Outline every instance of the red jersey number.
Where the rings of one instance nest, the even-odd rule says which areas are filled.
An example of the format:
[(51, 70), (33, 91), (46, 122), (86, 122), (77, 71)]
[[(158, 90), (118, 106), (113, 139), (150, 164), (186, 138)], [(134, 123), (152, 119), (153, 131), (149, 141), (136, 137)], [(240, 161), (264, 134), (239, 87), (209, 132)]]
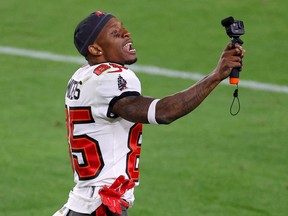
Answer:
[(141, 150), (142, 138), (142, 124), (135, 124), (130, 130), (129, 134), (128, 147), (130, 150), (130, 151), (127, 156), (127, 165), (126, 172), (130, 179), (133, 179), (134, 182), (138, 182), (139, 180), (139, 163)]
[[(73, 171), (76, 171), (79, 177), (79, 180), (87, 180), (95, 178), (99, 175), (104, 166), (104, 162), (102, 156), (98, 141), (92, 138), (85, 134), (74, 136), (73, 133), (75, 124), (88, 124), (94, 122), (91, 111), (91, 107), (69, 107), (69, 114), (67, 108), (65, 109), (66, 113), (66, 121), (69, 144), (70, 155)], [(139, 163), (141, 147), (142, 137), (142, 124), (136, 124), (130, 129), (129, 134), (128, 147), (130, 150), (127, 156), (126, 172), (129, 178), (135, 182), (139, 182)]]
[(73, 167), (73, 171), (76, 171), (79, 177), (79, 180), (86, 180), (94, 178), (98, 176), (102, 169), (104, 165), (98, 141), (90, 137), (85, 134), (76, 136), (73, 135), (74, 125), (77, 124), (85, 124), (94, 122), (91, 112), (91, 107), (71, 107), (68, 112), (66, 108), (66, 121), (69, 143), (70, 154), (71, 162)]

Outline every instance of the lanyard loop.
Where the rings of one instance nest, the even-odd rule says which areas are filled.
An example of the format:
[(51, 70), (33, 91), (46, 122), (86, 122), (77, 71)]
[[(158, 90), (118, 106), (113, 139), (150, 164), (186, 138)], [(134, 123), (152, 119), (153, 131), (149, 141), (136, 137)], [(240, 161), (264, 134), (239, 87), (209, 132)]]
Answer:
[[(236, 116), (240, 111), (240, 100), (238, 96), (238, 85), (237, 83), (237, 88), (235, 90), (233, 94), (233, 98), (234, 97), (230, 107), (230, 113), (232, 116)], [(234, 113), (233, 111), (233, 107), (236, 99), (237, 103), (237, 107), (238, 107), (236, 111)]]

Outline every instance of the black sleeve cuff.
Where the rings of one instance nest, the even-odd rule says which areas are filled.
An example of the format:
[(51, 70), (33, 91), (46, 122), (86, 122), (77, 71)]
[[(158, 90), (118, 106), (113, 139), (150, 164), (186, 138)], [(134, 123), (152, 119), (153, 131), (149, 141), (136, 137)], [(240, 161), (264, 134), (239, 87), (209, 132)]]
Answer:
[(125, 92), (120, 95), (115, 97), (110, 101), (107, 113), (107, 117), (111, 118), (115, 118), (119, 117), (119, 116), (113, 113), (112, 112), (113, 107), (117, 101), (125, 97), (130, 96), (140, 96), (140, 93), (135, 91), (127, 91), (129, 92)]

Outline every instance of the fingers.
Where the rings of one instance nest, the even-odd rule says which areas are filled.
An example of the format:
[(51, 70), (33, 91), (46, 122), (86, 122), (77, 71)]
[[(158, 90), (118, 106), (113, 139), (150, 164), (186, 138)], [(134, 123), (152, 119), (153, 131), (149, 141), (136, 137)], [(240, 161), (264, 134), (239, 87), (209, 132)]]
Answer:
[(243, 59), (246, 53), (246, 50), (241, 47), (242, 48), (241, 51), (241, 56)]
[(243, 58), (246, 52), (245, 48), (244, 50), (243, 47), (239, 44), (235, 44), (235, 46), (232, 45), (232, 43), (229, 43), (224, 50), (224, 53), (230, 53), (228, 54), (243, 56)]
[(216, 71), (216, 74), (219, 75), (220, 80), (222, 80), (228, 77), (232, 70), (232, 68), (239, 68), (240, 71), (243, 65), (243, 64), (242, 60), (245, 55), (246, 52), (239, 43), (234, 46), (230, 43), (229, 43), (224, 50), (221, 56), (215, 71)]
[(230, 59), (231, 62), (230, 65), (231, 68), (238, 67), (236, 68), (241, 67), (242, 67), (243, 64), (242, 59), (240, 56), (232, 56)]
[(231, 68), (238, 67), (242, 67), (242, 63), (243, 53), (240, 48), (234, 48), (230, 50), (224, 52), (221, 59), (221, 64), (223, 69), (226, 70), (228, 68), (233, 69)]
[(243, 62), (242, 59), (244, 58), (246, 51), (246, 50), (241, 47), (243, 46), (238, 45), (236, 46), (235, 47), (236, 56), (240, 58), (236, 59), (236, 61), (240, 63), (240, 66), (238, 67), (242, 67), (243, 66)]
[(119, 187), (124, 181), (125, 183), (125, 177), (122, 175), (118, 177), (110, 187), (110, 188), (115, 189)]
[(242, 66), (242, 59), (244, 58), (246, 51), (241, 45), (237, 44), (234, 47), (230, 42), (226, 47), (223, 53), (222, 54), (222, 58), (226, 59), (227, 61), (231, 61), (234, 66), (234, 62), (239, 63), (241, 64), (237, 64), (237, 68), (238, 67)]
[(240, 44), (236, 44), (234, 48), (231, 49), (234, 50), (235, 54), (233, 54), (239, 56), (243, 58), (246, 52), (245, 48), (244, 50), (243, 48)]
[(228, 43), (230, 44), (227, 44), (226, 48), (225, 46), (224, 52), (232, 49), (233, 48), (232, 43)]
[(243, 46), (236, 44), (235, 49), (236, 55), (241, 57), (242, 58), (245, 56), (246, 50), (241, 47)]

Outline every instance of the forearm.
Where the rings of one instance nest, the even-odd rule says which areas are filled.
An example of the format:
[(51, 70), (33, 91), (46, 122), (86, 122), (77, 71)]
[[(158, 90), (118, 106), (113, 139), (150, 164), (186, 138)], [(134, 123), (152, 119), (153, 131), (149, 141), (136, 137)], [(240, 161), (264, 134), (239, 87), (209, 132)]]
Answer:
[[(169, 96), (163, 98), (159, 100), (156, 106), (155, 118), (158, 124), (168, 124), (185, 115), (189, 113), (199, 106), (201, 103), (210, 93), (221, 81), (214, 72), (210, 74), (192, 86), (187, 89)], [(120, 100), (114, 105), (113, 110), (114, 113), (130, 121), (134, 122), (149, 123), (147, 116), (148, 116), (148, 110), (153, 98), (140, 96), (132, 96), (128, 97), (125, 97)]]
[[(162, 98), (156, 105), (155, 113), (150, 113), (149, 116), (154, 119), (160, 124), (168, 124), (183, 116), (185, 116), (199, 106), (202, 102), (220, 82), (228, 77), (233, 67), (242, 67), (242, 59), (245, 53), (241, 46), (237, 45), (233, 48), (231, 44), (228, 44), (222, 54), (216, 67), (212, 73), (189, 88), (173, 95)], [(150, 123), (147, 118), (149, 107), (154, 98), (139, 96), (131, 96), (123, 98), (116, 103), (113, 108), (113, 112), (125, 119), (133, 122)], [(154, 108), (150, 110), (154, 110)]]
[(207, 76), (189, 88), (170, 96), (165, 97), (158, 102), (156, 108), (156, 119), (159, 124), (168, 124), (185, 115), (189, 113), (199, 106), (202, 102), (212, 91), (221, 81), (215, 74), (216, 73), (212, 73)]

